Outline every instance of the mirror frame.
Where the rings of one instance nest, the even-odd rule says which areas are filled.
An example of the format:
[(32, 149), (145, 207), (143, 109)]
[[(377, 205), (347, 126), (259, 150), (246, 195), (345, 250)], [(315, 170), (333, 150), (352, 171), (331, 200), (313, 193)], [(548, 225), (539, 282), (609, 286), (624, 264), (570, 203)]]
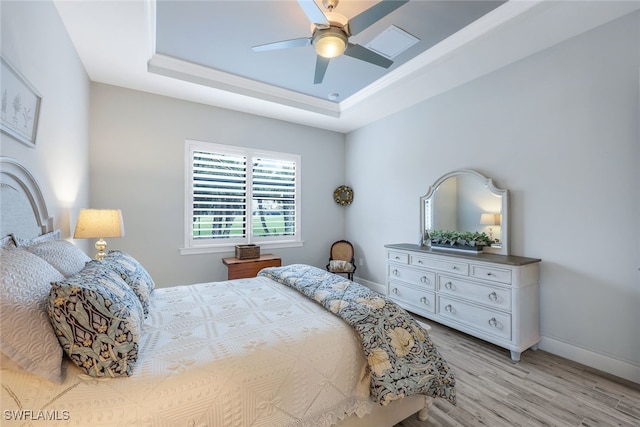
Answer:
[[(470, 175), (481, 181), (492, 194), (502, 197), (501, 216), (501, 233), (502, 247), (485, 247), (483, 250), (484, 253), (493, 253), (505, 255), (509, 255), (509, 240), (510, 236), (509, 223), (509, 191), (506, 189), (502, 189), (495, 186), (492, 179), (485, 176), (474, 170), (468, 169), (459, 169), (448, 173), (437, 179), (433, 185), (429, 187), (425, 195), (420, 197), (420, 235), (424, 237), (425, 227), (425, 202), (432, 197), (437, 189), (443, 182), (449, 178), (462, 175)], [(425, 245), (429, 244), (431, 242), (424, 242)]]

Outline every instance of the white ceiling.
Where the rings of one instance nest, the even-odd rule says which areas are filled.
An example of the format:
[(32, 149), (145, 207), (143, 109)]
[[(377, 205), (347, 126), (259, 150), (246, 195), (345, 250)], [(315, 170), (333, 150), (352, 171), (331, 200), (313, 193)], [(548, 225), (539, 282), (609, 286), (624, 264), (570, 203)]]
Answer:
[[(480, 0), (460, 1), (413, 0), (349, 41), (364, 45), (392, 23), (421, 39), (419, 43), (394, 59), (395, 63), (387, 70), (347, 57), (332, 59), (322, 85), (313, 85), (314, 55), (312, 46), (276, 51), (252, 52), (253, 45), (293, 38), (310, 36), (311, 26), (295, 0), (278, 1), (208, 0), (171, 2), (148, 0), (120, 1), (78, 1), (54, 0), (58, 10), (91, 80), (341, 132), (348, 132), (438, 94), (640, 8), (638, 1), (583, 1), (511, 0), (497, 7), (497, 3)], [(378, 2), (342, 0), (336, 11), (350, 18)], [(327, 99), (327, 94), (340, 93), (337, 102)]]

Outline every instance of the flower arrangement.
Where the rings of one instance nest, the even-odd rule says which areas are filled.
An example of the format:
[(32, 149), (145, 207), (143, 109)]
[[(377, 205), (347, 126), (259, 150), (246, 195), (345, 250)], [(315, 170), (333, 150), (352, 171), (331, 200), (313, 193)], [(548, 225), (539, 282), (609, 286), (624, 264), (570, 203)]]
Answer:
[(454, 248), (469, 248), (475, 250), (481, 250), (485, 246), (491, 245), (493, 243), (492, 239), (483, 232), (472, 232), (464, 231), (464, 232), (444, 230), (436, 230), (429, 232), (426, 240), (429, 240), (433, 246), (449, 247)]

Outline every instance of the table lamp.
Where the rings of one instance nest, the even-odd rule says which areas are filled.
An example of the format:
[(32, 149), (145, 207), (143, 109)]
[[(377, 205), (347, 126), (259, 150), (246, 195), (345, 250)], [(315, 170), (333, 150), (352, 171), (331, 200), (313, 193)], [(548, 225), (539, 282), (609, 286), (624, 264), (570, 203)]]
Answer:
[(106, 254), (105, 251), (107, 244), (103, 238), (121, 237), (125, 235), (122, 215), (120, 209), (82, 209), (78, 218), (74, 234), (74, 238), (80, 239), (85, 238), (96, 238), (100, 239), (94, 244), (98, 252), (95, 257), (96, 260), (103, 260)]
[(480, 224), (483, 225), (488, 225), (489, 235), (490, 240), (494, 241), (493, 240), (492, 231), (493, 233), (493, 226), (500, 225), (500, 214), (490, 213), (483, 213), (482, 215), (481, 213)]

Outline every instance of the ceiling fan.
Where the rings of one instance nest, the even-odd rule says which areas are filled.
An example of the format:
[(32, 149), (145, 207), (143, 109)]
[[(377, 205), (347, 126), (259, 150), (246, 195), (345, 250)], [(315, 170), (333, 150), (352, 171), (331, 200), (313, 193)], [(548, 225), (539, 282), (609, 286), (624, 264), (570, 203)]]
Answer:
[(383, 0), (353, 18), (349, 19), (334, 11), (340, 0), (323, 0), (322, 4), (329, 11), (324, 13), (313, 0), (297, 0), (300, 6), (312, 24), (312, 36), (259, 45), (251, 48), (255, 51), (264, 51), (313, 45), (317, 54), (315, 71), (314, 84), (322, 83), (325, 74), (330, 60), (343, 54), (361, 60), (386, 68), (392, 65), (393, 61), (360, 45), (350, 43), (348, 39), (364, 30), (409, 1), (410, 0)]

